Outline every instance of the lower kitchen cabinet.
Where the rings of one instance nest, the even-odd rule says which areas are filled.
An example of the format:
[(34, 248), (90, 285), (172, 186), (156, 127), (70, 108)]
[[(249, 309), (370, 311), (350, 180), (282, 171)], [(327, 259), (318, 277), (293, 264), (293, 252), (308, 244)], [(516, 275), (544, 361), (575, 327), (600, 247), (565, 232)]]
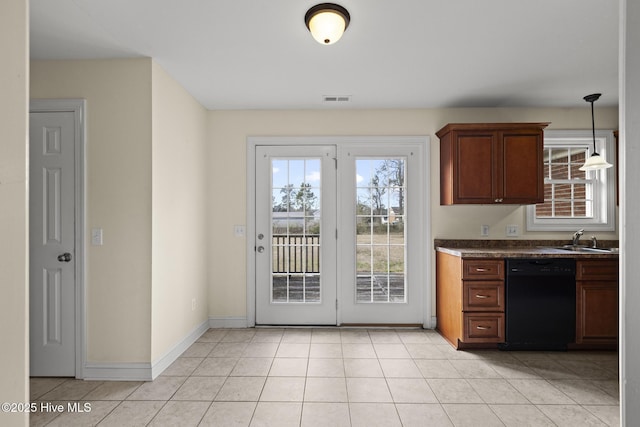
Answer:
[(505, 333), (504, 298), (504, 259), (467, 259), (441, 252), (436, 252), (436, 301), (437, 329), (455, 348), (474, 347), (490, 347), (495, 348), (497, 344), (504, 341)]
[(576, 344), (576, 348), (617, 348), (618, 342), (619, 309), (618, 304), (618, 260), (608, 259), (584, 259), (576, 261)]
[[(437, 329), (445, 339), (457, 349), (468, 348), (496, 348), (497, 344), (505, 342), (506, 321), (505, 314), (505, 262), (503, 258), (467, 258), (436, 250), (436, 305)], [(618, 344), (618, 259), (576, 257), (576, 333), (575, 342), (569, 345), (569, 349), (616, 349)], [(539, 313), (544, 316), (544, 306)]]

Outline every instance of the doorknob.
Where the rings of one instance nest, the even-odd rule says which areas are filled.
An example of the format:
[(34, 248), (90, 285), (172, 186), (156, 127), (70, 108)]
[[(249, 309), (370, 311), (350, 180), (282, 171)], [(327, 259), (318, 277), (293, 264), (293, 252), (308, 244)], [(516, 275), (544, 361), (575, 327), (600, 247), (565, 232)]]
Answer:
[(70, 262), (72, 258), (72, 256), (69, 252), (65, 252), (57, 257), (58, 261), (61, 262)]
[(259, 246), (257, 249), (257, 250), (259, 253), (263, 253), (264, 252), (264, 248), (263, 246)]

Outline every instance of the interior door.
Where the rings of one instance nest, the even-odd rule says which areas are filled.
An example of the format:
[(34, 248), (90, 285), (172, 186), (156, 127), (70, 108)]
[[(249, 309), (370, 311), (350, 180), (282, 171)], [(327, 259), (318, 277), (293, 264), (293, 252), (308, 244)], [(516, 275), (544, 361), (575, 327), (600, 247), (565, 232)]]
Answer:
[(388, 144), (381, 146), (360, 145), (346, 146), (340, 151), (340, 197), (341, 203), (339, 271), (341, 276), (340, 313), (341, 324), (391, 324), (424, 325), (425, 290), (428, 284), (425, 278), (425, 266), (428, 262), (425, 247), (427, 222), (425, 211), (425, 201), (428, 196), (425, 186), (424, 167), (422, 163), (424, 144), (417, 143), (412, 145)]
[(37, 112), (30, 115), (30, 376), (75, 376), (75, 338), (76, 294), (75, 261), (75, 128), (73, 112)]
[(256, 146), (256, 153), (256, 323), (264, 325), (335, 325), (337, 321), (336, 296), (336, 150), (334, 146)]

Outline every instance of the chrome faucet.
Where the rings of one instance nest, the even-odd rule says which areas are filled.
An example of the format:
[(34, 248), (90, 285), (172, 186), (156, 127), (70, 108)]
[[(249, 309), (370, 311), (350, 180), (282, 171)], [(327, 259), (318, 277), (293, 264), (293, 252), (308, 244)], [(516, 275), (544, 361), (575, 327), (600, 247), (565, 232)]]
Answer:
[(599, 246), (597, 246), (598, 244), (596, 236), (591, 236), (592, 248), (596, 248)]
[(579, 240), (582, 235), (583, 235), (584, 231), (584, 229), (580, 229), (574, 233), (572, 239), (572, 243), (574, 246), (578, 245)]

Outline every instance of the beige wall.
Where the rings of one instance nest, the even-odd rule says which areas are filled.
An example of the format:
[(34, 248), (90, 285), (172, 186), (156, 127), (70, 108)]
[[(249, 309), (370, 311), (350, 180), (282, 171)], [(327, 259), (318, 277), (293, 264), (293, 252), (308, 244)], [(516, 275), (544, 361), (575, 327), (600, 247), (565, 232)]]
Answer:
[[(28, 311), (28, 166), (28, 100), (29, 96), (28, 37), (28, 0), (3, 0), (0, 4), (0, 53), (2, 60), (0, 76), (0, 119), (2, 134), (0, 141), (0, 234), (2, 241), (0, 245), (0, 266), (2, 295), (0, 299), (0, 334), (3, 349), (0, 353), (0, 402), (29, 402)], [(28, 426), (28, 414), (0, 412), (0, 426)]]
[[(87, 100), (86, 176), (87, 246), (86, 276), (87, 312), (87, 363), (155, 363), (207, 319), (207, 270), (206, 161), (206, 111), (150, 58), (122, 60), (32, 61), (31, 92), (32, 98), (83, 98)], [(89, 240), (91, 228), (103, 228), (104, 246), (91, 246)], [(196, 299), (196, 309), (192, 310), (192, 299)]]
[[(567, 233), (525, 232), (525, 208), (518, 206), (439, 206), (439, 141), (434, 133), (449, 122), (552, 122), (548, 129), (591, 129), (591, 119), (589, 107), (576, 109), (443, 109), (385, 110), (247, 111), (209, 111), (209, 136), (211, 147), (208, 160), (211, 164), (209, 198), (211, 217), (209, 240), (212, 244), (209, 268), (210, 281), (209, 312), (212, 317), (242, 317), (246, 315), (245, 240), (233, 236), (233, 225), (246, 223), (246, 140), (248, 136), (317, 136), (330, 135), (345, 136), (368, 135), (430, 135), (431, 219), (431, 232), (433, 238), (479, 238), (480, 225), (487, 224), (491, 227), (491, 239), (505, 238), (505, 225), (518, 224), (522, 233), (520, 239), (568, 238)], [(597, 108), (596, 121), (598, 129), (617, 129), (617, 108)], [(598, 233), (600, 239), (616, 239), (617, 233)], [(434, 254), (430, 266), (433, 270)]]
[[(151, 360), (156, 361), (196, 328), (208, 319), (207, 302), (207, 236), (206, 232), (208, 220), (207, 215), (206, 190), (208, 181), (206, 166), (206, 110), (164, 71), (155, 61), (152, 66), (152, 258), (152, 349)], [(195, 299), (195, 311), (191, 306)]]
[[(87, 362), (149, 362), (151, 355), (151, 163), (151, 59), (130, 60), (32, 61), (31, 66), (31, 98), (83, 98), (87, 100), (86, 173), (86, 261)], [(104, 232), (104, 246), (91, 246), (89, 240), (91, 228), (102, 228)]]

